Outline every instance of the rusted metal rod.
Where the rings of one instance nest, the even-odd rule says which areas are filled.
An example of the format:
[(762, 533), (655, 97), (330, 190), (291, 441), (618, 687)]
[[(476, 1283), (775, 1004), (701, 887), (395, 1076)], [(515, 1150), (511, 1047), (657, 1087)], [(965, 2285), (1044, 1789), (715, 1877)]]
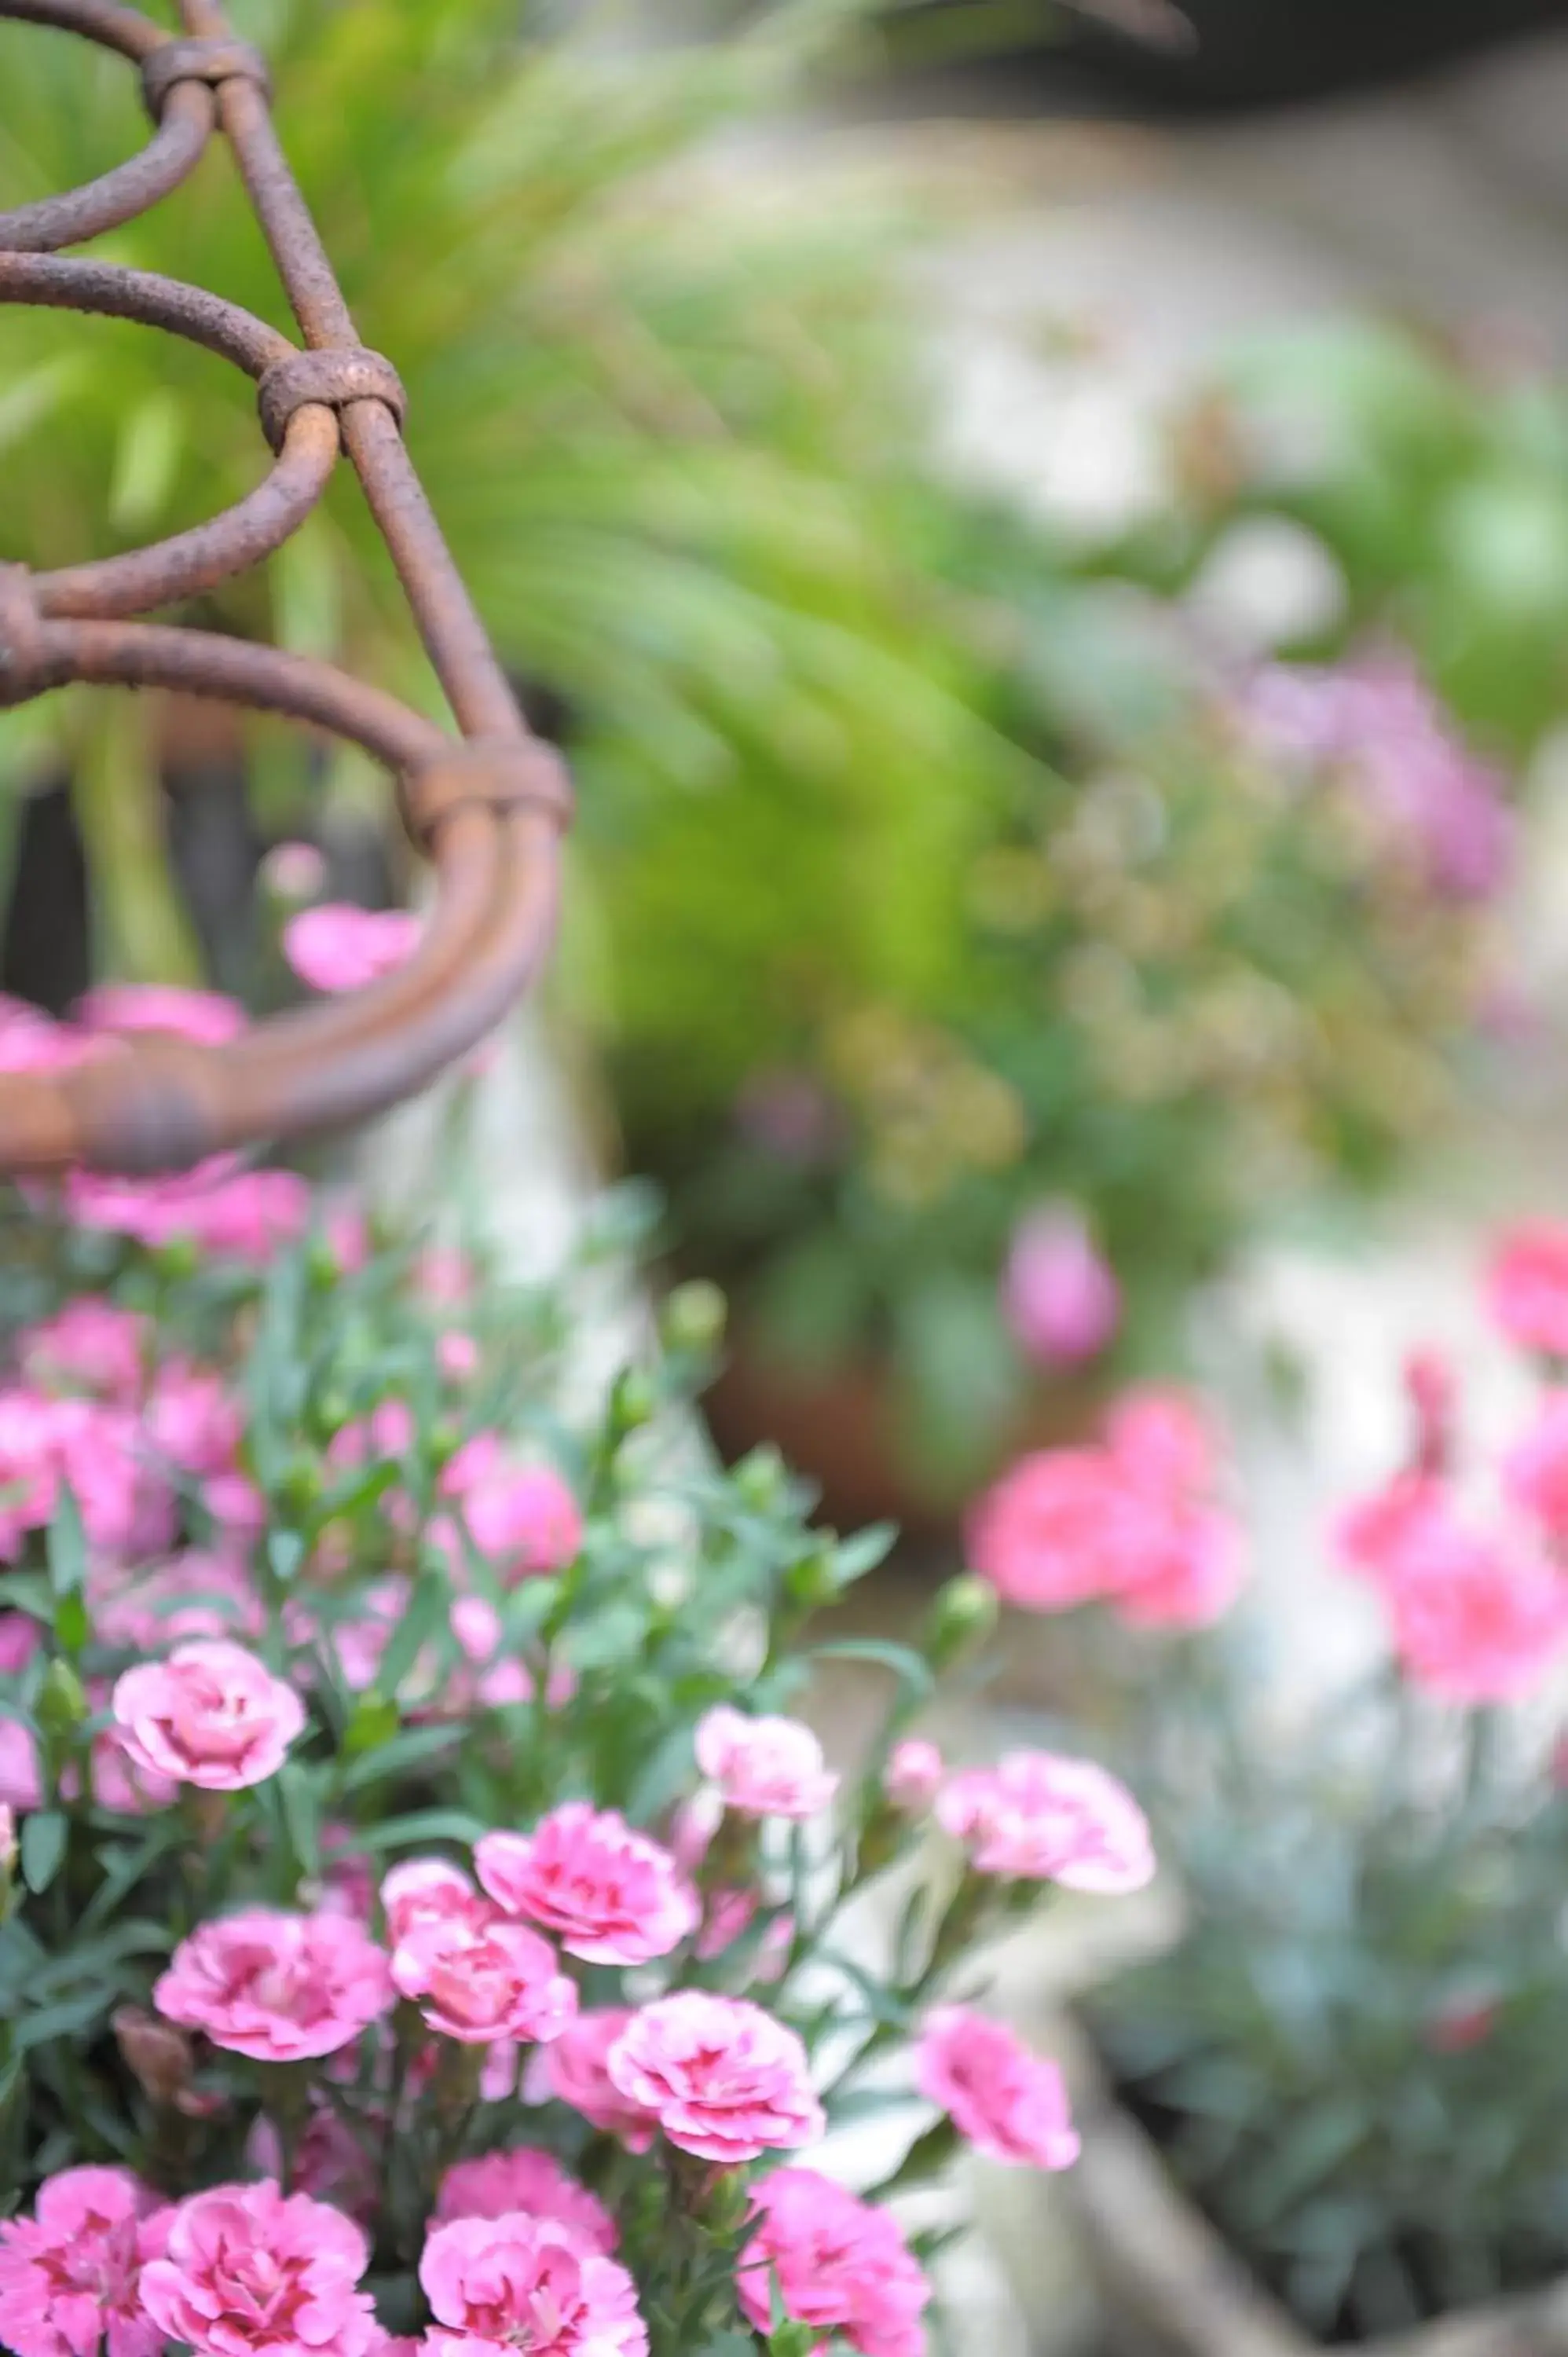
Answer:
[[(123, 317), (196, 340), (257, 380), (260, 419), (275, 462), (252, 492), (220, 516), (154, 546), (49, 573), (0, 561), (0, 706), (72, 683), (169, 688), (280, 714), (361, 745), (390, 771), (406, 828), (435, 868), (436, 899), (420, 950), (402, 971), (352, 996), (272, 1019), (220, 1048), (145, 1033), (113, 1042), (69, 1071), (0, 1077), (0, 1169), (39, 1174), (78, 1165), (134, 1173), (184, 1167), (227, 1149), (362, 1118), (417, 1089), (483, 1038), (535, 974), (554, 928), (561, 832), (570, 818), (570, 788), (557, 754), (530, 732), (431, 510), (403, 439), (404, 395), (391, 362), (361, 347), (329, 260), (275, 135), (264, 61), (233, 35), (215, 0), (181, 0), (181, 35), (110, 0), (0, 0), (0, 16), (75, 34), (117, 52), (139, 70), (155, 132), (143, 152), (83, 188), (0, 215), (0, 300)], [(413, 620), (457, 722), (457, 736), (335, 668), (245, 640), (131, 619), (234, 578), (282, 545), (320, 500), (340, 448), (346, 449), (399, 573)], [(206, 290), (106, 263), (62, 257), (59, 250), (129, 221), (179, 186), (219, 130), (228, 139), (304, 339), (305, 349)]]

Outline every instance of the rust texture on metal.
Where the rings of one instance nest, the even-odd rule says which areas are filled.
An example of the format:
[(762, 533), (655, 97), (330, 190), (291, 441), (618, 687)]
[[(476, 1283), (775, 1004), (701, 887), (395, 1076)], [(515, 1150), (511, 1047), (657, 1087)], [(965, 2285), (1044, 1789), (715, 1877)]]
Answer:
[[(0, 0), (0, 16), (74, 34), (119, 54), (139, 73), (154, 135), (140, 153), (87, 186), (0, 215), (0, 301), (122, 317), (198, 342), (256, 380), (259, 431), (259, 485), (225, 513), (156, 545), (48, 573), (0, 561), (0, 708), (73, 683), (180, 691), (274, 714), (357, 743), (388, 770), (408, 835), (435, 866), (436, 897), (417, 952), (402, 970), (358, 993), (270, 1019), (221, 1048), (148, 1033), (117, 1040), (69, 1071), (0, 1076), (0, 1169), (40, 1174), (78, 1165), (133, 1173), (182, 1168), (229, 1149), (360, 1119), (410, 1093), (474, 1046), (535, 974), (554, 927), (561, 832), (570, 819), (571, 790), (559, 755), (530, 731), (440, 532), (402, 437), (406, 399), (392, 362), (364, 347), (274, 127), (265, 60), (231, 32), (216, 0), (181, 0), (177, 33), (112, 0)], [(398, 571), (413, 619), (456, 720), (456, 735), (335, 667), (247, 640), (135, 619), (230, 581), (278, 549), (320, 500), (340, 452), (346, 452)], [(59, 251), (130, 221), (179, 186), (217, 135), (227, 139), (298, 324), (305, 348), (204, 288)]]

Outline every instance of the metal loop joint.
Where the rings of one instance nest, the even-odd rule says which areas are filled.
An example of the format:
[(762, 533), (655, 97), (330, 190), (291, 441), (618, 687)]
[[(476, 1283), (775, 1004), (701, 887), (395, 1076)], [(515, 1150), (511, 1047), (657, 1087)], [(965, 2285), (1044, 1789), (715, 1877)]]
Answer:
[(261, 52), (250, 44), (234, 38), (173, 38), (162, 44), (145, 56), (141, 70), (144, 100), (154, 122), (161, 122), (169, 93), (180, 82), (199, 82), (216, 89), (231, 80), (246, 80), (270, 100), (272, 88), (268, 67)]

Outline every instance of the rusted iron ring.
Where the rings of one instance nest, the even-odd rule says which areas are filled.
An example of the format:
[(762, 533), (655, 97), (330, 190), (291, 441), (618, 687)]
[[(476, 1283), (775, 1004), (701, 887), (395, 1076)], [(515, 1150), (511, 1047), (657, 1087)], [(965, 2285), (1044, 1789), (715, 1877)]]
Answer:
[(267, 367), (258, 385), (258, 410), (264, 436), (274, 453), (281, 451), (289, 421), (299, 408), (310, 403), (340, 411), (355, 401), (376, 400), (385, 404), (402, 427), (406, 411), (406, 393), (395, 369), (386, 358), (361, 346), (295, 352)]
[(199, 82), (216, 89), (230, 81), (242, 80), (254, 84), (265, 97), (271, 97), (271, 78), (264, 57), (252, 45), (235, 38), (170, 39), (153, 50), (140, 64), (144, 101), (155, 123), (161, 123), (169, 92), (179, 83)]
[(0, 563), (0, 708), (10, 708), (31, 701), (48, 683), (42, 622), (35, 594), (33, 575), (26, 565)]
[(450, 816), (458, 809), (478, 807), (507, 816), (526, 809), (540, 813), (563, 832), (571, 825), (575, 800), (566, 763), (554, 748), (539, 740), (477, 739), (451, 746), (434, 758), (400, 772), (397, 793), (403, 824), (413, 843), (432, 856), (436, 834)]

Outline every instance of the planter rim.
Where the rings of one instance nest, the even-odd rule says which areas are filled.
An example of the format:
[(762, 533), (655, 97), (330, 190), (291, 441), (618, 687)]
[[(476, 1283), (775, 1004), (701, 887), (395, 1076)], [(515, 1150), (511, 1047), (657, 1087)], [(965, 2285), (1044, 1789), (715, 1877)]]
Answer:
[[(1082, 2141), (1080, 2158), (1060, 2181), (1091, 2250), (1104, 2255), (1128, 2304), (1184, 2357), (1311, 2357), (1325, 2346), (1305, 2334), (1177, 2186), (1153, 2140), (1117, 2098), (1082, 2021), (1067, 2018), (1055, 2033)], [(1535, 2293), (1467, 2309), (1409, 2331), (1341, 2346), (1359, 2357), (1568, 2357), (1568, 2275)]]

